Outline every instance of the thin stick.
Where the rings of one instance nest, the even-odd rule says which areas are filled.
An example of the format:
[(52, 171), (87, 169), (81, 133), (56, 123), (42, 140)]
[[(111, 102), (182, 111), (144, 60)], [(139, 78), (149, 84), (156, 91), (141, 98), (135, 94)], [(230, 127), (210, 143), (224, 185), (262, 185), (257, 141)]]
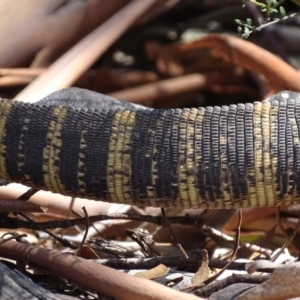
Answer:
[(207, 84), (207, 79), (205, 76), (198, 74), (191, 74), (182, 76), (147, 84), (137, 87), (119, 91), (108, 94), (115, 98), (132, 102), (136, 102), (141, 103), (150, 101), (154, 101), (176, 95), (181, 93), (185, 93), (199, 90), (203, 89)]
[(86, 220), (86, 224), (85, 233), (82, 240), (80, 245), (76, 254), (78, 256), (80, 256), (80, 253), (85, 242), (88, 232), (90, 225), (89, 221), (89, 217), (85, 207), (82, 207), (83, 210), (85, 215)]

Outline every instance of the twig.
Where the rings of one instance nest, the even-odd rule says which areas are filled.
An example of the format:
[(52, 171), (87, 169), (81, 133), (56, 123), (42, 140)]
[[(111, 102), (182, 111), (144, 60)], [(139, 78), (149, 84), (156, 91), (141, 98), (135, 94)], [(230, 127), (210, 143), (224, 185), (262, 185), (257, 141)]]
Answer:
[(232, 284), (239, 283), (253, 283), (260, 284), (267, 280), (272, 276), (270, 275), (260, 275), (262, 276), (243, 274), (233, 274), (233, 275), (226, 278), (212, 283), (196, 290), (194, 292), (197, 296), (202, 297), (208, 298), (211, 294), (228, 286)]
[[(283, 60), (289, 64), (290, 64), (289, 58), (282, 47), (283, 45), (277, 41), (275, 36), (274, 35), (273, 31), (269, 30), (269, 27), (266, 27), (262, 32), (268, 42), (269, 46), (271, 46), (272, 47), (274, 52), (278, 54)], [(252, 14), (256, 23), (258, 23), (258, 21), (257, 20), (261, 19), (263, 21), (264, 17), (257, 7), (251, 3), (246, 3), (246, 7), (250, 13), (251, 14)], [(253, 32), (259, 30), (260, 25), (259, 27), (254, 28)]]
[[(201, 228), (206, 233), (213, 238), (214, 236), (220, 238), (226, 242), (231, 244), (236, 243), (236, 240), (230, 236), (225, 234), (220, 231), (213, 228), (204, 224)], [(263, 254), (267, 257), (271, 257), (270, 256), (272, 252), (270, 249), (263, 248), (254, 244), (240, 242), (240, 248), (242, 248), (247, 249), (251, 251), (256, 252)]]
[[(17, 229), (18, 228), (26, 228), (36, 230), (41, 230), (58, 228), (67, 228), (72, 226), (85, 224), (86, 220), (85, 217), (68, 220), (59, 220), (40, 222), (37, 223), (33, 222), (29, 222), (14, 218), (4, 217), (0, 219), (0, 224), (1, 228)], [(131, 220), (152, 223), (163, 226), (165, 223), (165, 219), (160, 216), (145, 215), (129, 214), (124, 214), (120, 213), (118, 214), (105, 214), (101, 215), (91, 216), (89, 218), (90, 223), (107, 220), (121, 220), (119, 219), (127, 220)], [(195, 217), (187, 215), (183, 216), (168, 217), (168, 222), (171, 224), (194, 225), (198, 225), (202, 217)]]
[(292, 241), (298, 232), (300, 227), (300, 214), (299, 217), (298, 222), (294, 229), (292, 233), (289, 237), (285, 243), (281, 248), (271, 260), (274, 261), (280, 256), (286, 247), (288, 247), (288, 246)]
[(266, 27), (267, 27), (274, 24), (285, 21), (286, 20), (294, 17), (300, 13), (298, 12), (291, 14), (285, 17), (272, 20), (273, 21), (268, 22), (265, 24), (263, 24), (258, 27), (252, 30), (254, 31), (252, 32), (256, 31), (260, 31)]
[(26, 202), (19, 200), (4, 199), (0, 199), (0, 213), (21, 212), (32, 212), (43, 213), (44, 211), (40, 206), (40, 205), (34, 203)]
[(27, 192), (23, 193), (20, 197), (19, 196), (17, 200), (27, 201), (35, 194), (40, 190), (34, 188), (30, 188)]
[(148, 231), (148, 230), (141, 228), (136, 228), (134, 229), (127, 229), (125, 230), (126, 234), (140, 246), (142, 250), (146, 257), (158, 256), (162, 255), (154, 240), (153, 241), (153, 237)]
[[(164, 265), (171, 268), (176, 267), (180, 268), (189, 266), (198, 267), (202, 264), (202, 259), (201, 250), (197, 249), (189, 253), (189, 259), (182, 255), (176, 256), (163, 257), (141, 258), (114, 258), (95, 260), (95, 262), (117, 269), (150, 269), (155, 267), (160, 264)], [(228, 261), (215, 259), (211, 259), (209, 262), (209, 267), (212, 268), (221, 269), (228, 265)], [(229, 267), (232, 270), (245, 271), (246, 263), (232, 262)]]
[(152, 101), (156, 101), (162, 98), (167, 98), (176, 95), (193, 91), (198, 91), (206, 87), (207, 83), (207, 79), (205, 76), (198, 74), (190, 74), (174, 78), (143, 85), (141, 86), (115, 92), (108, 94), (111, 96), (118, 99), (141, 103)]
[(82, 207), (83, 210), (85, 215), (86, 223), (85, 233), (82, 240), (77, 252), (76, 255), (80, 256), (80, 253), (83, 246), (85, 242), (88, 232), (90, 226), (88, 214), (85, 207)]
[(230, 265), (233, 261), (236, 255), (239, 248), (239, 244), (242, 219), (242, 211), (243, 210), (239, 209), (239, 215), (238, 226), (237, 226), (235, 242), (234, 250), (229, 261), (227, 265), (215, 275), (206, 280), (204, 283), (206, 285), (212, 282), (220, 276)]
[[(104, 238), (102, 234), (96, 227), (94, 224), (91, 224), (91, 221), (89, 216), (89, 221), (90, 225), (95, 231), (99, 237)], [(81, 218), (81, 215), (75, 211), (73, 209), (73, 205), (72, 205), (72, 213), (77, 216)], [(75, 201), (75, 198), (72, 198), (72, 203), (74, 199), (74, 203), (73, 203), (74, 205)], [(79, 225), (78, 223), (77, 225)]]
[[(7, 242), (8, 241), (13, 240), (17, 240), (15, 241), (21, 242), (23, 237), (24, 238), (27, 237), (27, 234), (21, 234), (15, 233), (9, 232), (11, 233), (7, 233), (1, 236), (2, 240), (0, 243), (0, 245)], [(4, 239), (4, 237), (7, 235), (11, 235), (13, 236)]]
[[(55, 240), (56, 240), (60, 243), (65, 247), (68, 247), (72, 249), (77, 249), (77, 247), (72, 244), (67, 240), (59, 237), (54, 234), (50, 231), (45, 229), (40, 229), (43, 230), (45, 232)], [(23, 213), (17, 213), (20, 215), (24, 218), (28, 220), (29, 222), (26, 223), (32, 224), (36, 224), (34, 220), (33, 220), (25, 214)], [(13, 220), (17, 220), (21, 221), (23, 220), (15, 219), (11, 219)], [(22, 221), (25, 222), (27, 221)]]
[(6, 76), (4, 77), (0, 77), (0, 87), (3, 88), (9, 88), (19, 86), (23, 86), (29, 84), (33, 79), (32, 77), (16, 76)]
[(45, 68), (0, 68), (0, 76), (13, 76), (32, 77), (36, 77), (42, 74), (45, 70)]
[(168, 223), (168, 218), (166, 216), (164, 208), (161, 208), (162, 217), (164, 218), (165, 222), (165, 224), (169, 230), (176, 244), (179, 248), (182, 254), (187, 258), (188, 258), (188, 256), (186, 252), (183, 248), (181, 244), (177, 239), (177, 238), (172, 229), (169, 222)]

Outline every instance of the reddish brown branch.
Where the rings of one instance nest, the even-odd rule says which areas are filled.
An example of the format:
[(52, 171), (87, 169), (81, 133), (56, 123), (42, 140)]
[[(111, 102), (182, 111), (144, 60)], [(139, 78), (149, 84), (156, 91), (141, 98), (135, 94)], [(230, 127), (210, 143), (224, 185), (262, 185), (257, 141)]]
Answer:
[(212, 52), (214, 56), (223, 58), (232, 62), (237, 65), (260, 74), (266, 78), (274, 91), (277, 91), (285, 89), (300, 92), (300, 74), (295, 69), (273, 54), (252, 43), (236, 37), (221, 35), (212, 35), (186, 46), (186, 50), (196, 47), (207, 47), (212, 48)]

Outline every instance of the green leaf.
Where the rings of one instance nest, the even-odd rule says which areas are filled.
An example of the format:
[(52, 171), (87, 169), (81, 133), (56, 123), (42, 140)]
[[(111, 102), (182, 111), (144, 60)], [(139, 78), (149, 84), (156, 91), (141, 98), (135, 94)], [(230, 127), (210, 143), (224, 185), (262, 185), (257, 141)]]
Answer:
[(246, 26), (244, 29), (244, 35), (242, 35), (246, 38), (248, 38), (250, 36), (251, 32)]
[(281, 6), (279, 7), (280, 13), (283, 17), (286, 17), (286, 11), (283, 6)]
[(239, 26), (237, 29), (240, 36), (244, 35), (243, 34), (243, 30), (242, 27)]

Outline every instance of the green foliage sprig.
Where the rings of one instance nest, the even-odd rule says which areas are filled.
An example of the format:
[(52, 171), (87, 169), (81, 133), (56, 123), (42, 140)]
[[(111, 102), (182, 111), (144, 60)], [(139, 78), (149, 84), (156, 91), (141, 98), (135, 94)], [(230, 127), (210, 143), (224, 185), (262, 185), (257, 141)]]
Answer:
[[(267, 22), (264, 22), (260, 17), (258, 20), (260, 26), (254, 26), (250, 18), (246, 19), (246, 21), (235, 19), (235, 21), (238, 25), (238, 31), (239, 35), (243, 38), (248, 38), (252, 32), (263, 30), (262, 29), (275, 23), (282, 22), (297, 15), (299, 12), (287, 15), (285, 9), (282, 5), (286, 0), (266, 0), (262, 2), (254, 0), (242, 0), (244, 7), (248, 1), (249, 2), (258, 7), (261, 12), (266, 15)], [(272, 19), (270, 15), (274, 13), (278, 14), (281, 16)], [(298, 5), (300, 1), (299, 0), (292, 1)]]

